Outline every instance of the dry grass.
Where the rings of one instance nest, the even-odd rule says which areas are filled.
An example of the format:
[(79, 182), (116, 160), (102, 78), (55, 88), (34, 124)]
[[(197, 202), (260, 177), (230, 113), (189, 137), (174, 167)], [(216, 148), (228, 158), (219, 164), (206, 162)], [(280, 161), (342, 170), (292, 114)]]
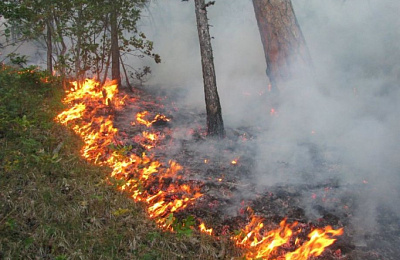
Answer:
[[(159, 230), (151, 219), (147, 218), (144, 208), (131, 200), (104, 181), (110, 169), (96, 167), (85, 162), (79, 155), (81, 144), (77, 136), (51, 121), (60, 109), (59, 101), (61, 90), (45, 97), (36, 96), (38, 92), (29, 90), (21, 97), (29, 104), (22, 113), (18, 112), (10, 116), (0, 117), (0, 148), (0, 259), (180, 259), (231, 259), (237, 252), (230, 245), (211, 237), (195, 233), (189, 236), (180, 236)], [(0, 85), (0, 91), (25, 88), (17, 78), (8, 84)], [(3, 70), (0, 75), (0, 84), (3, 77), (8, 77), (11, 72)], [(0, 108), (0, 113), (8, 113), (6, 109)], [(17, 98), (8, 102), (23, 102)]]

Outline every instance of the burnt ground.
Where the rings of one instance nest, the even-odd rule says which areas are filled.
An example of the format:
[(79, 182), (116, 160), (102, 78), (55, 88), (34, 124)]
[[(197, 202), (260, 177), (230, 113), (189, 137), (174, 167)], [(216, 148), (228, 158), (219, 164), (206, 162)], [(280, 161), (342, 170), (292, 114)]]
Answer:
[[(205, 113), (188, 109), (174, 107), (174, 100), (166, 97), (165, 93), (149, 94), (148, 91), (135, 89), (133, 93), (128, 93), (133, 102), (122, 111), (116, 112), (115, 125), (121, 132), (125, 143), (132, 145), (138, 154), (145, 151), (144, 147), (133, 139), (144, 131), (156, 132), (162, 138), (150, 152), (157, 160), (166, 163), (172, 159), (182, 165), (186, 182), (200, 183), (203, 196), (190, 208), (180, 213), (183, 217), (191, 213), (216, 230), (217, 236), (233, 232), (246, 222), (248, 216), (246, 208), (251, 207), (257, 215), (263, 216), (267, 225), (275, 226), (286, 217), (288, 222), (299, 221), (307, 228), (331, 225), (336, 229), (344, 226), (345, 232), (332, 247), (318, 259), (360, 259), (370, 260), (375, 259), (396, 260), (400, 257), (400, 219), (389, 207), (382, 205), (376, 209), (377, 217), (373, 231), (365, 231), (357, 229), (357, 210), (364, 205), (359, 205), (359, 199), (373, 188), (370, 184), (345, 184), (334, 178), (315, 181), (315, 177), (322, 172), (336, 171), (340, 166), (340, 162), (333, 162), (325, 158), (323, 149), (312, 143), (302, 143), (313, 160), (313, 165), (308, 169), (301, 169), (303, 182), (296, 184), (279, 183), (271, 185), (259, 185), (254, 175), (256, 161), (254, 159), (257, 152), (254, 144), (259, 133), (268, 130), (258, 127), (226, 128), (226, 138), (221, 141), (207, 139), (205, 135)], [(149, 111), (148, 119), (153, 119), (156, 114), (165, 114), (171, 121), (158, 120), (154, 123), (151, 130), (142, 125), (131, 126), (130, 122), (135, 121), (136, 114), (145, 110)], [(280, 161), (276, 164), (283, 169), (290, 166), (288, 162)]]

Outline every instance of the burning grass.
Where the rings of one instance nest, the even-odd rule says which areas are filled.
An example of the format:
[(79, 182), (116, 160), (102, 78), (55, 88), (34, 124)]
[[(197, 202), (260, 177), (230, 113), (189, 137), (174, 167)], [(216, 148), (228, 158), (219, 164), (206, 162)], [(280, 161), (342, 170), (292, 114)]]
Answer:
[(162, 232), (153, 221), (147, 219), (145, 210), (104, 181), (110, 168), (94, 166), (82, 159), (78, 147), (82, 147), (83, 143), (76, 135), (64, 127), (55, 123), (52, 119), (63, 109), (60, 105), (60, 99), (63, 91), (57, 81), (53, 79), (45, 83), (40, 80), (45, 74), (39, 71), (33, 72), (18, 72), (3, 66), (0, 71), (0, 154), (0, 259), (181, 259), (205, 259), (216, 258), (226, 245), (211, 237), (193, 234), (189, 237), (179, 237), (173, 234)]

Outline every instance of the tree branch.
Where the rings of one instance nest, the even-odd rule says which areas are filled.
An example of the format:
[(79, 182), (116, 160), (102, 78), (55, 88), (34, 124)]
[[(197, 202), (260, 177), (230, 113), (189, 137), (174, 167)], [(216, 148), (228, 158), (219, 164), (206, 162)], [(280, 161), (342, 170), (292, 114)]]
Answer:
[(203, 10), (207, 10), (205, 9), (208, 8), (210, 6), (215, 4), (215, 1), (211, 1), (207, 3), (202, 7)]

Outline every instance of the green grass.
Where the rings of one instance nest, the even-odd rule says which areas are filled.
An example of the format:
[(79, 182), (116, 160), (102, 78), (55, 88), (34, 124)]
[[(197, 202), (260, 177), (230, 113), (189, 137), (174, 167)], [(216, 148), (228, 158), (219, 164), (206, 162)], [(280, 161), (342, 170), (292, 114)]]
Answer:
[(215, 259), (223, 252), (223, 258), (230, 259), (234, 252), (223, 242), (210, 237), (194, 233), (186, 237), (162, 231), (148, 218), (142, 206), (135, 203), (106, 183), (105, 179), (110, 169), (93, 166), (84, 161), (78, 154), (82, 143), (71, 131), (54, 122), (54, 118), (63, 108), (61, 101), (63, 92), (57, 79), (51, 77), (40, 71), (35, 71), (31, 68), (19, 71), (3, 66), (0, 69), (0, 259), (54, 259), (58, 260), (69, 259)]

